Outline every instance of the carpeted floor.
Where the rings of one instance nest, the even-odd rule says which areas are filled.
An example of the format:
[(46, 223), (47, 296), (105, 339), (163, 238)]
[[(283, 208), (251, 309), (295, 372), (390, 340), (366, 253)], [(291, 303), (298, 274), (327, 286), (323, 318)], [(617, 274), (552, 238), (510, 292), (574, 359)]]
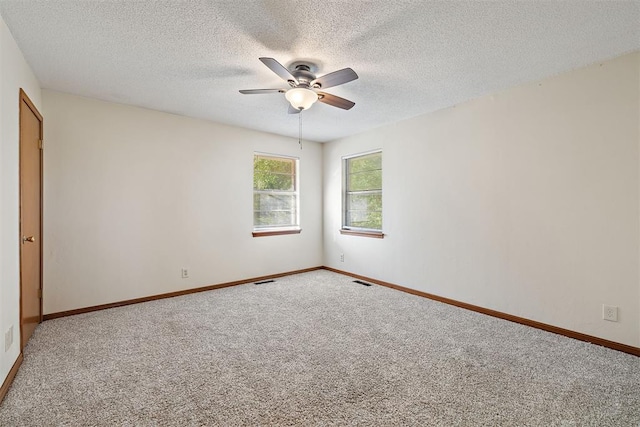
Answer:
[(352, 278), (322, 270), (278, 279), (274, 283), (239, 286), (48, 321), (39, 326), (25, 351), (25, 360), (0, 410), (0, 426), (133, 426), (352, 425), (385, 426), (408, 425), (439, 426), (640, 426), (640, 358), (377, 286), (366, 287), (352, 282)]

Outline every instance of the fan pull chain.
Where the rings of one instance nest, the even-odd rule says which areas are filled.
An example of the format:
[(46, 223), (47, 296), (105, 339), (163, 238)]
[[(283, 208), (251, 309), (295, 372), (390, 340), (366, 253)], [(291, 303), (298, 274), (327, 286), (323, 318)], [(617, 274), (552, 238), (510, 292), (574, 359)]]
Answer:
[(300, 148), (302, 151), (302, 114), (303, 110), (301, 110), (299, 114), (299, 142)]

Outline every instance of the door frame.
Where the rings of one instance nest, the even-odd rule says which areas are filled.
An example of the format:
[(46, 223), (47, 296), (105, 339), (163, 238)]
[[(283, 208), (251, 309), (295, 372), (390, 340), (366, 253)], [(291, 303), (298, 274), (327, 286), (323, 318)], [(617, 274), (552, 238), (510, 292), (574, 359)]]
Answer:
[[(43, 141), (43, 117), (37, 109), (24, 90), (20, 87), (19, 92), (19, 127), (18, 131), (19, 143), (19, 161), (18, 165), (19, 177), (19, 249), (19, 256), (20, 262), (19, 275), (19, 307), (20, 339), (20, 351), (22, 352), (26, 344), (22, 342), (23, 338), (22, 297), (22, 276), (23, 262), (22, 239), (23, 233), (22, 214), (23, 208), (22, 195), (22, 157), (21, 148), (23, 143), (22, 138), (22, 113), (24, 108), (27, 108), (35, 115), (39, 122), (39, 139)], [(40, 264), (39, 287), (40, 291), (39, 312), (39, 323), (43, 322), (43, 192), (44, 188), (43, 171), (43, 165), (44, 161), (43, 157), (43, 149), (42, 145), (39, 151), (40, 195), (39, 229), (40, 231), (39, 248), (40, 256)]]

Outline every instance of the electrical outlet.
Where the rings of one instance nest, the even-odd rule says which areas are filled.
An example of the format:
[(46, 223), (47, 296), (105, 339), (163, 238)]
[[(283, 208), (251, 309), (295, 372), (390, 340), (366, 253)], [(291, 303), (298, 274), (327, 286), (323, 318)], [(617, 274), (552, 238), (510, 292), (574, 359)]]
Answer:
[(618, 321), (618, 307), (614, 306), (603, 305), (602, 308), (603, 311), (602, 314), (603, 319), (606, 320), (616, 322)]
[(181, 271), (181, 277), (184, 278), (189, 278), (189, 273), (187, 268), (182, 268)]
[(13, 326), (11, 326), (5, 333), (5, 352), (9, 350), (9, 349), (12, 345), (13, 341)]
[(340, 262), (344, 262), (344, 255), (342, 252), (340, 255)]

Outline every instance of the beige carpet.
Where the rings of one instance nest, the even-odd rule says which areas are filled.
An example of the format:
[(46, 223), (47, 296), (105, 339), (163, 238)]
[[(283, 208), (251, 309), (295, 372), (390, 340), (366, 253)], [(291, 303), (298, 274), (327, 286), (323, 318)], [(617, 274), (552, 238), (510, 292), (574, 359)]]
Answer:
[(386, 426), (406, 425), (443, 426), (637, 426), (640, 422), (640, 358), (486, 316), (378, 286), (364, 287), (343, 276), (323, 270), (284, 278), (262, 285), (251, 284), (48, 321), (39, 326), (25, 352), (25, 360), (0, 410), (0, 426), (228, 426), (261, 425), (340, 426), (351, 425)]

